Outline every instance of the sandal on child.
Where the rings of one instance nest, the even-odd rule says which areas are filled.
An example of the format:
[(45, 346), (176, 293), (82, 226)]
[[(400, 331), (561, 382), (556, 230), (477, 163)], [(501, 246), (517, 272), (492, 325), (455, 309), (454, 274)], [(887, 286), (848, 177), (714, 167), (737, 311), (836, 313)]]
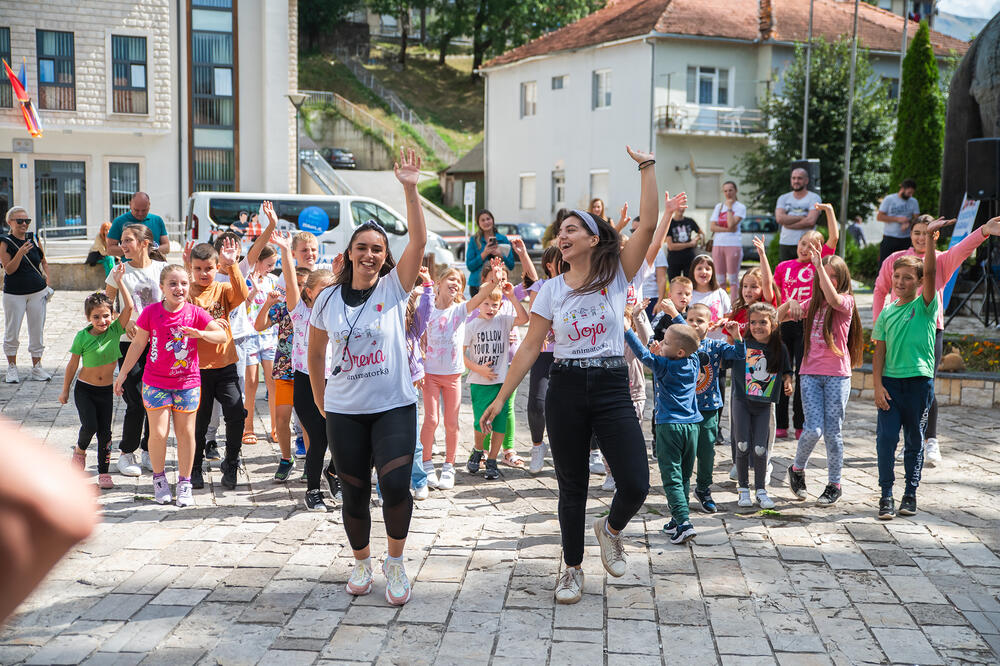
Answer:
[(245, 432), (242, 437), (241, 442), (245, 445), (254, 445), (258, 443), (258, 440), (256, 436), (253, 432)]
[(524, 461), (516, 452), (509, 450), (504, 452), (502, 459), (503, 464), (513, 468), (523, 469), (525, 465)]

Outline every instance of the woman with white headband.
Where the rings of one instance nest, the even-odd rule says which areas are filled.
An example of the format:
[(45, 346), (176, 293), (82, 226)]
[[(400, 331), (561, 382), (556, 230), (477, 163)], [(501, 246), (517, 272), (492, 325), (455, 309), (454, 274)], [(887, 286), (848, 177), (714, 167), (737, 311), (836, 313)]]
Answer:
[[(641, 173), (640, 223), (623, 249), (617, 232), (604, 219), (576, 209), (562, 220), (556, 242), (570, 270), (545, 282), (534, 301), (527, 335), (511, 364), (500, 393), (481, 418), (481, 428), (485, 433), (501, 407), (532, 366), (551, 327), (555, 335), (554, 357), (546, 400), (546, 425), (559, 488), (559, 515), (565, 568), (554, 593), (557, 603), (576, 603), (582, 596), (585, 516), (589, 476), (589, 445), (592, 432), (596, 434), (617, 486), (608, 517), (598, 519), (594, 525), (605, 569), (613, 576), (623, 576), (626, 566), (621, 532), (643, 504), (649, 489), (649, 474), (644, 437), (630, 398), (624, 350), (623, 316), (629, 284), (640, 268), (651, 243), (658, 216), (658, 198), (653, 155), (626, 148)], [(667, 200), (668, 210), (687, 202), (685, 194)]]

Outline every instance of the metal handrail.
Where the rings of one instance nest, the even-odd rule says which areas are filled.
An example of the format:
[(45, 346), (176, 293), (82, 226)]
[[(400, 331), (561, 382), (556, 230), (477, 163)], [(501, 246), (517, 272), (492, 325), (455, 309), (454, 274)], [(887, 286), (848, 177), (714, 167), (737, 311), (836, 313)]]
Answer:
[(307, 103), (318, 103), (329, 104), (335, 107), (345, 116), (357, 124), (366, 125), (371, 131), (381, 135), (388, 145), (392, 148), (396, 148), (396, 134), (394, 129), (368, 112), (363, 108), (353, 103), (337, 93), (326, 91), (300, 90), (300, 93), (307, 95)]
[(654, 120), (655, 125), (658, 129), (676, 132), (709, 132), (736, 135), (758, 134), (767, 131), (761, 109), (748, 109), (737, 107), (706, 106), (690, 104), (671, 104), (657, 107)]

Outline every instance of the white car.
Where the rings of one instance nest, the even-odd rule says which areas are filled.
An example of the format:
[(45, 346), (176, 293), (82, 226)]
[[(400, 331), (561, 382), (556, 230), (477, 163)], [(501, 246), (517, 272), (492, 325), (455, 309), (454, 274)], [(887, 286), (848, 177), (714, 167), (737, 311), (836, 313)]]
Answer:
[[(384, 228), (389, 238), (389, 245), (394, 257), (398, 258), (407, 244), (408, 230), (404, 217), (386, 204), (371, 197), (348, 195), (333, 196), (259, 193), (197, 192), (189, 197), (185, 222), (185, 239), (211, 243), (216, 236), (238, 222), (241, 212), (256, 213), (264, 200), (272, 201), (279, 219), (278, 229), (295, 233), (307, 231), (314, 233), (319, 240), (320, 262), (331, 261), (335, 255), (344, 251), (354, 230), (369, 220), (375, 220)], [(426, 253), (433, 255), (436, 264), (453, 264), (456, 258), (438, 234), (428, 230)], [(246, 229), (235, 225), (234, 230), (253, 236), (266, 225), (266, 220), (258, 220), (256, 227)]]

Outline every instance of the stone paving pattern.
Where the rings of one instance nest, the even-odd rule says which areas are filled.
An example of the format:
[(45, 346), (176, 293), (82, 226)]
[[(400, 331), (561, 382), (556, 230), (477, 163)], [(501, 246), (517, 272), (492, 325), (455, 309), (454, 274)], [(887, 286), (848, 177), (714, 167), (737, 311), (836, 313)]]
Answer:
[[(460, 471), (457, 486), (416, 504), (405, 563), (414, 585), (412, 601), (400, 610), (385, 603), (380, 572), (372, 595), (354, 599), (343, 590), (352, 562), (338, 511), (320, 515), (303, 510), (304, 483), (274, 484), (277, 445), (268, 443), (245, 448), (247, 473), (235, 491), (222, 490), (216, 465), (192, 508), (162, 507), (152, 502), (150, 476), (125, 479), (111, 465), (117, 489), (100, 493), (105, 519), (91, 538), (66, 557), (0, 633), (0, 663), (57, 664), (630, 664), (722, 664), (997, 663), (1000, 652), (1000, 508), (1000, 413), (949, 406), (941, 409), (940, 430), (945, 463), (925, 471), (917, 517), (876, 521), (875, 410), (869, 402), (853, 401), (848, 408), (844, 499), (830, 509), (792, 500), (783, 478), (795, 442), (780, 439), (774, 452), (776, 516), (736, 511), (728, 447), (717, 447), (715, 495), (723, 511), (713, 516), (692, 511), (698, 537), (691, 546), (673, 546), (660, 531), (668, 512), (654, 463), (651, 467), (652, 490), (646, 505), (625, 531), (629, 561), (626, 575), (616, 580), (604, 574), (593, 535), (588, 529), (584, 600), (573, 606), (556, 606), (551, 595), (561, 567), (555, 479), (550, 465), (537, 477), (503, 467), (503, 479), (489, 483)], [(0, 411), (28, 432), (69, 455), (78, 425), (74, 406), (56, 401), (72, 335), (83, 325), (81, 292), (61, 292), (50, 303), (45, 365), (58, 374), (51, 383), (0, 384)], [(825, 486), (823, 449), (819, 446), (807, 477), (812, 500)], [(599, 490), (603, 477), (592, 476), (590, 516), (604, 515), (612, 494)], [(526, 386), (519, 392), (518, 439), (522, 454), (529, 448), (523, 408)], [(372, 546), (377, 557), (385, 553), (385, 532), (375, 509)], [(463, 438), (473, 431), (467, 398), (462, 411)], [(87, 469), (97, 479), (93, 453)], [(462, 441), (459, 462), (470, 445)]]

